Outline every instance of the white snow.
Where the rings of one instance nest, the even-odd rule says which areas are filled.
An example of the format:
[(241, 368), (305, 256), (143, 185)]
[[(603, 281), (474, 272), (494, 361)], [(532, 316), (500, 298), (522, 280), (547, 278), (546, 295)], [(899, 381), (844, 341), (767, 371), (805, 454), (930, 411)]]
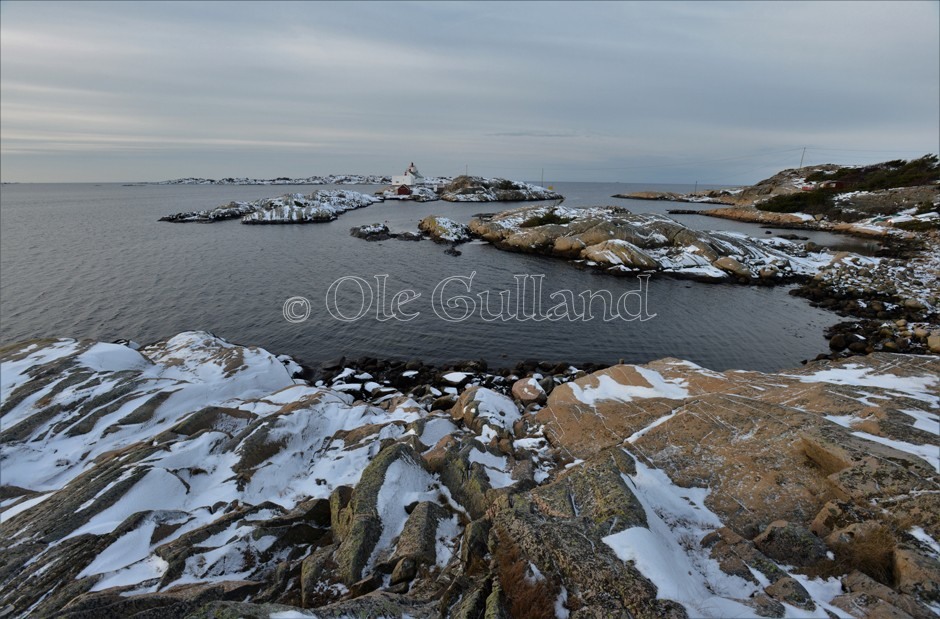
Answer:
[(634, 385), (626, 385), (618, 382), (608, 375), (601, 375), (597, 377), (598, 385), (582, 387), (575, 383), (567, 383), (575, 398), (588, 405), (593, 406), (600, 401), (609, 400), (629, 402), (635, 399), (661, 398), (672, 399), (684, 399), (688, 397), (687, 382), (682, 378), (666, 379), (658, 372), (639, 366), (631, 366), (646, 382), (648, 386)]
[(480, 451), (476, 449), (470, 449), (468, 456), (468, 460), (482, 465), (492, 488), (501, 488), (510, 486), (515, 483), (510, 474), (507, 470), (508, 466), (508, 459), (504, 456), (496, 456), (487, 451)]
[(77, 357), (78, 362), (84, 366), (95, 371), (110, 372), (125, 370), (141, 370), (151, 364), (138, 352), (124, 345), (104, 343), (97, 343)]
[[(0, 368), (0, 401), (6, 402), (17, 387), (29, 380), (30, 376), (26, 373), (30, 368), (55, 361), (76, 352), (79, 346), (77, 340), (61, 339), (37, 349), (35, 343), (23, 350), (30, 352), (27, 356), (17, 361), (4, 362)], [(12, 426), (9, 420), (4, 417), (4, 425), (7, 429)]]
[(147, 558), (150, 553), (150, 543), (151, 537), (156, 527), (156, 523), (152, 518), (143, 523), (137, 528), (123, 535), (95, 557), (96, 558), (78, 574), (76, 578), (116, 571), (120, 569)]
[(419, 465), (406, 458), (400, 458), (389, 465), (381, 488), (378, 493), (376, 509), (382, 522), (381, 536), (374, 549), (369, 563), (370, 567), (379, 553), (390, 547), (394, 539), (401, 534), (408, 516), (405, 507), (415, 502), (436, 500), (436, 483), (433, 477)]
[[(860, 431), (852, 431), (852, 435), (869, 441), (876, 442), (923, 459), (940, 473), (940, 448), (933, 444), (919, 445), (874, 435)], [(851, 415), (844, 415), (840, 416), (828, 415), (826, 419), (839, 425), (850, 429), (857, 423), (864, 419)]]
[(511, 430), (514, 422), (522, 417), (514, 400), (487, 388), (480, 388), (473, 394), (473, 400), (479, 403), (477, 410), (478, 415), (497, 425), (506, 429)]
[(453, 384), (458, 384), (465, 380), (468, 375), (462, 372), (452, 372), (445, 374), (442, 378), (446, 381)]
[(919, 526), (915, 526), (910, 529), (909, 533), (914, 537), (923, 543), (931, 549), (935, 558), (940, 556), (940, 544), (935, 540)]
[(626, 439), (626, 442), (633, 443), (648, 432), (671, 419), (677, 414), (677, 410), (674, 410), (669, 413), (659, 418), (649, 425), (642, 429), (636, 432)]
[(930, 413), (918, 410), (910, 409), (899, 409), (900, 412), (909, 416), (915, 419), (912, 427), (940, 436), (940, 416)]
[(440, 417), (429, 419), (425, 424), (424, 429), (419, 439), (423, 444), (433, 448), (443, 437), (458, 431), (458, 427), (448, 419)]
[(455, 515), (447, 519), (443, 519), (439, 522), (435, 536), (436, 542), (436, 565), (441, 568), (445, 567), (452, 559), (460, 542), (461, 528), (459, 525), (458, 517)]
[(133, 585), (162, 577), (169, 567), (169, 563), (156, 555), (152, 555), (135, 563), (107, 574), (97, 582), (89, 591), (100, 591), (113, 587)]
[(638, 569), (658, 587), (657, 597), (680, 602), (693, 617), (753, 617), (753, 609), (728, 598), (747, 598), (756, 586), (741, 578), (725, 574), (698, 542), (706, 533), (722, 526), (717, 516), (703, 504), (709, 490), (698, 488), (682, 488), (675, 486), (664, 472), (650, 468), (637, 460), (637, 475), (623, 478), (644, 507), (649, 527), (632, 527), (605, 537), (604, 541), (622, 561), (634, 561)]
[[(622, 561), (634, 561), (637, 568), (657, 586), (657, 598), (674, 600), (683, 605), (691, 617), (753, 617), (754, 610), (733, 599), (744, 599), (757, 590), (757, 586), (741, 578), (724, 573), (700, 542), (705, 534), (722, 526), (718, 517), (704, 505), (709, 490), (702, 488), (683, 488), (675, 485), (663, 471), (650, 468), (636, 460), (637, 475), (622, 476), (644, 508), (650, 528), (633, 527), (608, 536), (602, 539)], [(831, 609), (827, 603), (836, 595), (841, 594), (841, 586), (837, 578), (830, 581), (812, 580), (794, 575), (807, 589), (817, 603)], [(811, 613), (786, 605), (787, 617), (827, 617), (822, 607)]]
[(805, 383), (812, 383), (821, 382), (862, 387), (873, 387), (888, 390), (900, 396), (919, 400), (925, 402), (933, 407), (940, 408), (940, 397), (930, 393), (928, 388), (935, 386), (940, 380), (935, 376), (900, 376), (892, 374), (876, 374), (874, 369), (851, 363), (841, 367), (827, 369), (808, 375), (793, 375), (787, 376)]
[(46, 493), (23, 501), (7, 509), (0, 514), (0, 523), (5, 522), (17, 515), (34, 507), (52, 496), (55, 493)]

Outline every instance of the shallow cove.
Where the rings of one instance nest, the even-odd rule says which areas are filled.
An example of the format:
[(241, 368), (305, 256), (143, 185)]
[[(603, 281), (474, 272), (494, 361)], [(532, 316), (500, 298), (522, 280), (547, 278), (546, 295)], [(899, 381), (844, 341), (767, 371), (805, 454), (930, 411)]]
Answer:
[[(654, 276), (649, 279), (648, 312), (656, 317), (645, 321), (486, 321), (476, 316), (461, 322), (447, 322), (434, 314), (431, 297), (436, 284), (448, 277), (475, 274), (471, 294), (489, 289), (494, 300), (500, 291), (515, 289), (514, 274), (544, 274), (544, 291), (608, 290), (616, 297), (639, 286), (636, 279), (580, 270), (563, 261), (505, 252), (479, 242), (460, 246), (461, 256), (444, 255), (444, 247), (425, 240), (368, 242), (349, 236), (350, 227), (384, 221), (395, 231), (415, 230), (419, 219), (433, 213), (466, 222), (473, 214), (515, 207), (506, 203), (473, 204), (388, 202), (349, 212), (326, 224), (252, 227), (233, 221), (201, 225), (158, 222), (160, 216), (294, 191), (308, 193), (323, 186), (196, 186), (57, 184), (53, 185), (5, 185), (2, 190), (0, 308), (3, 342), (53, 336), (154, 341), (186, 330), (204, 329), (236, 342), (259, 345), (312, 364), (337, 357), (419, 358), (432, 364), (482, 358), (494, 366), (508, 366), (525, 359), (571, 362), (644, 362), (667, 356), (681, 357), (717, 370), (742, 368), (768, 371), (792, 366), (828, 349), (821, 331), (839, 318), (787, 294), (787, 289), (689, 282)], [(388, 274), (388, 294), (409, 288), (422, 295), (406, 307), (420, 314), (410, 322), (377, 320), (373, 312), (354, 323), (335, 320), (326, 309), (326, 294), (333, 280), (352, 275), (373, 283), (376, 274)], [(647, 187), (602, 183), (555, 183), (568, 205), (618, 204), (639, 212), (664, 212), (676, 204), (617, 200), (611, 194)], [(695, 216), (676, 220), (695, 228), (747, 230), (754, 236), (766, 234), (757, 226)], [(286, 298), (303, 295), (311, 302), (311, 315), (304, 323), (289, 324), (281, 313)], [(354, 191), (372, 192), (375, 187), (343, 186)]]

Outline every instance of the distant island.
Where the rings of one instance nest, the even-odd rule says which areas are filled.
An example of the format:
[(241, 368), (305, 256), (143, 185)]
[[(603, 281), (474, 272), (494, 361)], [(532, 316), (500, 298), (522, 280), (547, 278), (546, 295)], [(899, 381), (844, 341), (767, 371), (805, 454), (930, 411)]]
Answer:
[[(536, 201), (549, 200), (563, 200), (563, 196), (543, 187), (523, 182), (497, 178), (491, 179), (473, 176), (459, 176), (451, 180), (440, 178), (428, 178), (418, 175), (413, 163), (410, 168), (416, 173), (393, 177), (388, 186), (372, 195), (343, 190), (318, 190), (306, 195), (295, 193), (251, 201), (235, 201), (211, 209), (178, 213), (162, 217), (160, 221), (179, 223), (211, 223), (240, 217), (244, 224), (311, 223), (332, 221), (345, 211), (366, 206), (389, 199), (408, 200), (423, 202), (441, 200), (453, 202)], [(174, 184), (211, 184), (178, 182)], [(288, 184), (259, 182), (254, 184)], [(341, 184), (355, 184), (347, 180)]]
[(391, 183), (391, 176), (347, 174), (331, 175), (322, 176), (296, 177), (279, 177), (271, 179), (262, 179), (242, 177), (228, 177), (216, 180), (207, 178), (189, 177), (161, 181), (154, 184), (165, 185), (316, 185), (339, 184), (363, 184), (382, 185)]

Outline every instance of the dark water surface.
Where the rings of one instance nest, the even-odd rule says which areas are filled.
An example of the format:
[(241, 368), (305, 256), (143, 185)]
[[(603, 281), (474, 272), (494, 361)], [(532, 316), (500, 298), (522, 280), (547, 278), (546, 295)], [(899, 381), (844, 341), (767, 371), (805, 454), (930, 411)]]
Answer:
[[(614, 297), (639, 287), (639, 281), (580, 270), (563, 261), (504, 252), (480, 243), (461, 245), (462, 256), (446, 256), (444, 248), (429, 241), (368, 242), (349, 236), (349, 227), (383, 221), (396, 231), (415, 230), (419, 219), (433, 213), (466, 222), (474, 213), (499, 211), (515, 205), (388, 202), (349, 212), (327, 225), (244, 226), (236, 220), (207, 225), (158, 223), (159, 216), (296, 191), (309, 193), (318, 187), (79, 184), (4, 185), (0, 194), (0, 337), (3, 343), (30, 338), (57, 336), (149, 342), (187, 330), (206, 329), (235, 342), (253, 344), (312, 363), (340, 357), (418, 358), (437, 363), (481, 358), (498, 367), (529, 358), (574, 362), (644, 362), (667, 356), (683, 357), (714, 369), (739, 368), (769, 370), (790, 367), (827, 349), (822, 330), (839, 319), (787, 294), (787, 289), (694, 283), (652, 276), (647, 293), (648, 310), (657, 317), (646, 321), (484, 321), (478, 314), (462, 322), (448, 322), (435, 315), (431, 292), (445, 277), (474, 275), (470, 296), (489, 289), (491, 307), (495, 312), (500, 291), (515, 291), (514, 274), (542, 274), (544, 295), (564, 289), (574, 292), (610, 290)], [(387, 274), (387, 296), (408, 288), (422, 295), (404, 308), (420, 315), (411, 321), (377, 321), (374, 311), (356, 322), (336, 321), (325, 308), (329, 284), (344, 276), (359, 276), (376, 288), (374, 275)], [(650, 188), (688, 190), (685, 186), (646, 186), (594, 183), (556, 183), (568, 206), (617, 204), (638, 212), (659, 212), (696, 205), (614, 199), (611, 194)], [(766, 231), (754, 225), (690, 215), (675, 217), (692, 228), (737, 230), (764, 237)], [(281, 314), (285, 299), (300, 295), (312, 301), (310, 318), (292, 325)], [(800, 232), (820, 244), (865, 250), (864, 243), (842, 236)], [(340, 309), (352, 316), (355, 287), (341, 286)], [(447, 288), (445, 297), (468, 292), (455, 284)], [(375, 187), (345, 186), (370, 193)]]

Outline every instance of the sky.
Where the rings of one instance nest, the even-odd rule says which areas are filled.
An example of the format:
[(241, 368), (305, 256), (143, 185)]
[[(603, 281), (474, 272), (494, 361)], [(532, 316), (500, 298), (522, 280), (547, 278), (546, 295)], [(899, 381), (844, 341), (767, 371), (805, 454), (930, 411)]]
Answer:
[(128, 182), (190, 177), (300, 177), (335, 173), (398, 174), (413, 160), (424, 175), (476, 174), (526, 180), (749, 184), (785, 168), (829, 162), (855, 165), (940, 152), (940, 2), (673, 2), (622, 3), (458, 2), (81, 3), (0, 2), (0, 178), (6, 182)]

